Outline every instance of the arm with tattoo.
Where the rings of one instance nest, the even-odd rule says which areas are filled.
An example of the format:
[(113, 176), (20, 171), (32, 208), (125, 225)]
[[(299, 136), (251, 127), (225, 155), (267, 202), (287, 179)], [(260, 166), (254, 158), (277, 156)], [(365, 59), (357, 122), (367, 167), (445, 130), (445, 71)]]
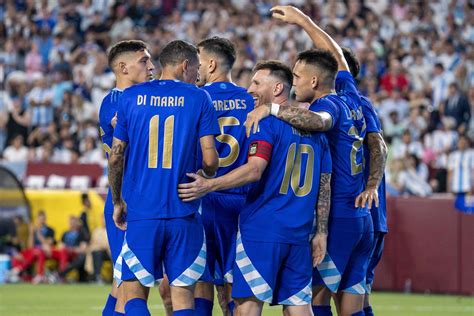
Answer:
[(330, 211), (331, 189), (331, 173), (322, 173), (320, 178), (320, 182), (318, 198), (317, 207), (317, 234), (328, 234), (328, 219)]
[(330, 129), (332, 125), (332, 118), (330, 114), (326, 112), (314, 112), (310, 110), (306, 109), (289, 106), (280, 106), (277, 117), (282, 120), (288, 123), (296, 128), (304, 131), (313, 132), (319, 131), (320, 132), (326, 131)]
[(367, 133), (367, 144), (369, 149), (370, 159), (369, 172), (369, 176), (367, 184), (367, 188), (373, 188), (377, 189), (382, 179), (384, 173), (387, 156), (387, 147), (380, 133)]
[(112, 195), (112, 200), (114, 205), (121, 202), (122, 181), (123, 177), (124, 163), (124, 154), (127, 143), (118, 139), (114, 137), (112, 146), (111, 153), (108, 164), (109, 172), (108, 178)]

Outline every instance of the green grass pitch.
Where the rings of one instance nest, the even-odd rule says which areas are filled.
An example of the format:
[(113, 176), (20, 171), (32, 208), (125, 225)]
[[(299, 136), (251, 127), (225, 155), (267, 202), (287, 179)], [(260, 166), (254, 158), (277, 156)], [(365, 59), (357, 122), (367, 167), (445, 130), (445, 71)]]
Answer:
[[(82, 315), (100, 315), (104, 303), (109, 290), (109, 286), (84, 285), (38, 285), (21, 284), (17, 285), (0, 285), (0, 315), (17, 316), (47, 316), (65, 315), (69, 316)], [(468, 297), (433, 295), (410, 295), (390, 293), (373, 293), (372, 299), (376, 315), (381, 316), (393, 316), (397, 315), (410, 316), (419, 316), (474, 315), (474, 297)], [(164, 315), (162, 304), (156, 289), (151, 291), (149, 303), (153, 315)], [(263, 315), (281, 315), (281, 307), (270, 307), (266, 306)], [(216, 307), (213, 315), (222, 315)]]

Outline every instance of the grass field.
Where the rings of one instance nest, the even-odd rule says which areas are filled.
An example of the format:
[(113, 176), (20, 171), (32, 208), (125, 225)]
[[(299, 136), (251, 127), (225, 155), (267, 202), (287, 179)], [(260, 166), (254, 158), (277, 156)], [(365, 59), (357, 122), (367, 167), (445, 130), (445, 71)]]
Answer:
[[(109, 290), (109, 286), (83, 285), (32, 285), (22, 284), (20, 285), (0, 285), (0, 315), (17, 316), (47, 316), (65, 315), (69, 316), (82, 315), (99, 315)], [(410, 295), (390, 293), (374, 293), (372, 297), (375, 311), (377, 316), (393, 316), (397, 315), (410, 316), (423, 316), (474, 315), (474, 298), (466, 297), (435, 295)], [(156, 290), (150, 294), (150, 304), (152, 315), (163, 315), (163, 308), (158, 294)], [(280, 307), (266, 307), (263, 315), (281, 315)], [(221, 315), (216, 307), (213, 315)]]

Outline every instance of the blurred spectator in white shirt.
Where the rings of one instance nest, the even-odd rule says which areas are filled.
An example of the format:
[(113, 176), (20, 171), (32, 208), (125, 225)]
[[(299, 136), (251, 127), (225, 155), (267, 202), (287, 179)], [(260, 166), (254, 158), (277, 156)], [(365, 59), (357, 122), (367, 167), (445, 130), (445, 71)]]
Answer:
[(449, 191), (456, 194), (461, 193), (474, 193), (474, 150), (471, 148), (469, 139), (465, 136), (460, 136), (457, 150), (451, 153), (448, 160), (448, 182), (447, 187)]
[(19, 135), (18, 135), (12, 139), (11, 144), (11, 145), (6, 148), (3, 153), (3, 156), (4, 160), (11, 162), (26, 161), (28, 160), (28, 149), (24, 144), (24, 140), (23, 136)]

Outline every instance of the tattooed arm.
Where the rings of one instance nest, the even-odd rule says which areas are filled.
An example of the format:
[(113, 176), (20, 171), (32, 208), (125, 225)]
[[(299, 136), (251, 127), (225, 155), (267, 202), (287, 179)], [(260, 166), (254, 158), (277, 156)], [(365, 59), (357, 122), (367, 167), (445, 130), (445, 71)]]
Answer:
[(325, 256), (327, 247), (328, 221), (330, 210), (331, 188), (330, 182), (331, 182), (331, 173), (322, 173), (320, 179), (320, 183), (317, 206), (317, 231), (312, 241), (312, 248), (313, 266), (315, 266), (322, 262)]
[(368, 133), (366, 139), (369, 150), (370, 157), (369, 172), (369, 177), (365, 189), (356, 199), (355, 207), (364, 207), (368, 202), (368, 207), (371, 208), (373, 201), (378, 208), (379, 203), (377, 190), (383, 177), (387, 155), (387, 147), (380, 133)]
[(114, 213), (113, 217), (116, 224), (120, 229), (125, 229), (126, 225), (124, 217), (126, 212), (124, 203), (121, 196), (124, 165), (124, 154), (127, 143), (119, 139), (114, 137), (112, 146), (111, 153), (108, 163), (108, 168), (109, 176), (108, 174), (110, 188), (112, 196), (112, 200), (114, 205)]
[[(280, 105), (277, 117), (298, 129), (309, 132), (317, 132), (315, 131), (323, 132), (331, 129), (333, 123), (332, 121), (332, 117), (329, 113), (324, 111), (314, 112), (307, 109), (289, 106)], [(272, 104), (266, 104), (257, 107), (249, 113), (248, 112), (247, 118), (244, 124), (246, 128), (247, 137), (249, 137), (251, 132), (256, 133), (258, 128), (259, 122), (264, 118), (270, 115)]]

